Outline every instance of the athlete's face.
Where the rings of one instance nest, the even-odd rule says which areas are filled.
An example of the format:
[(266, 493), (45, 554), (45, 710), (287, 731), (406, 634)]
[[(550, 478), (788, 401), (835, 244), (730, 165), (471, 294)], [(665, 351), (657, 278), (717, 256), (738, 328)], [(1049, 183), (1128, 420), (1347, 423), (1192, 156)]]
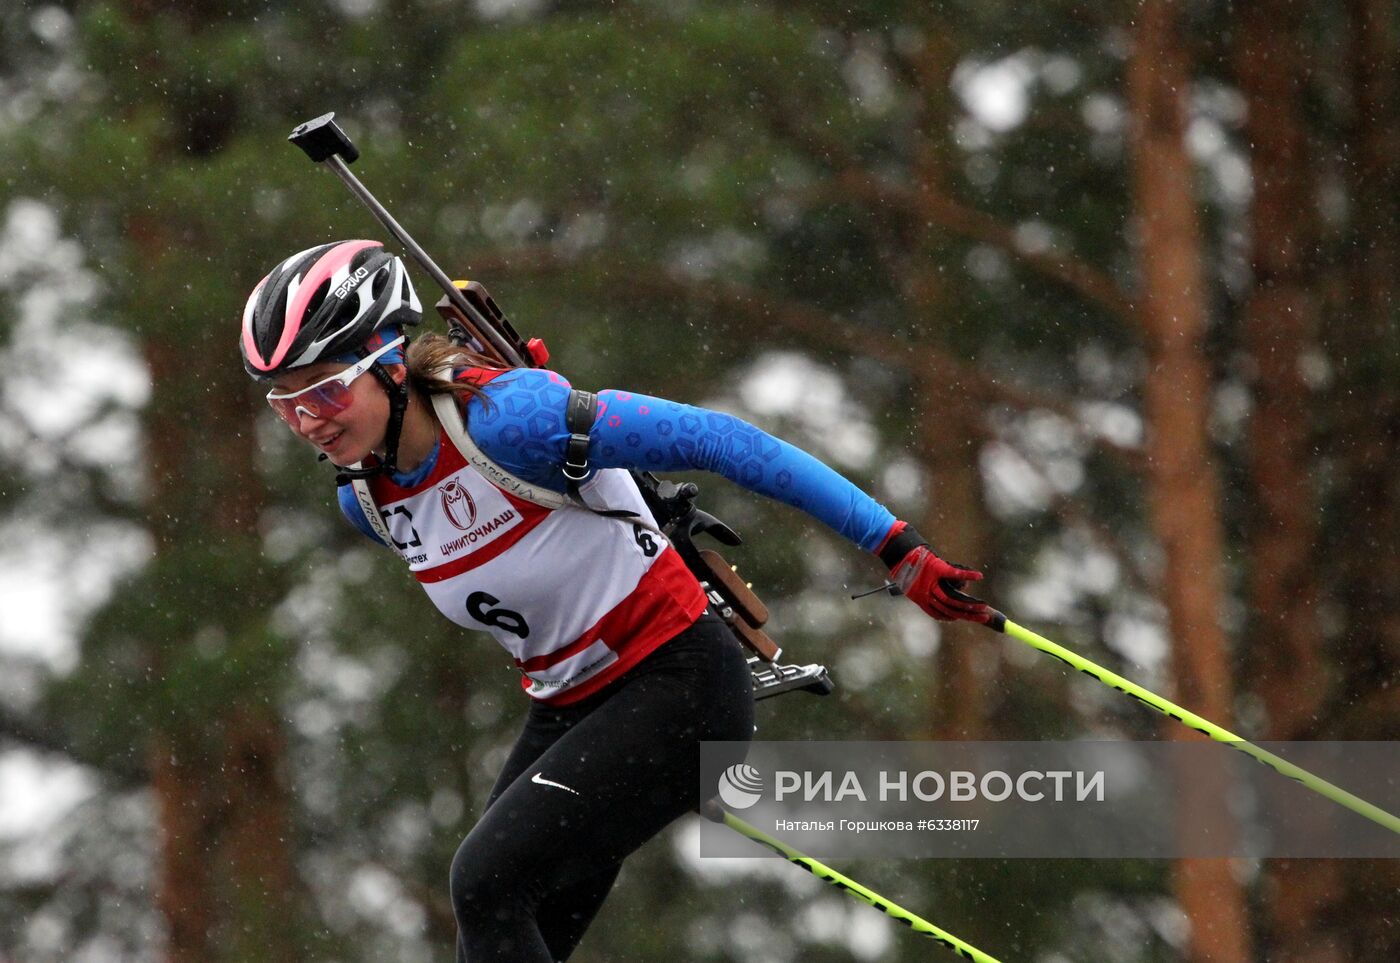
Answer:
[[(313, 412), (302, 406), (288, 422), (293, 431), (326, 455), (335, 464), (345, 466), (360, 461), (384, 443), (389, 412), (389, 399), (384, 387), (372, 373), (356, 378), (347, 385), (351, 400), (342, 410)], [(272, 381), (273, 390), (279, 394), (288, 394), (316, 384), (346, 369), (347, 365), (327, 362), (299, 368)], [(389, 365), (387, 369), (396, 382), (401, 382), (407, 372), (402, 365)]]

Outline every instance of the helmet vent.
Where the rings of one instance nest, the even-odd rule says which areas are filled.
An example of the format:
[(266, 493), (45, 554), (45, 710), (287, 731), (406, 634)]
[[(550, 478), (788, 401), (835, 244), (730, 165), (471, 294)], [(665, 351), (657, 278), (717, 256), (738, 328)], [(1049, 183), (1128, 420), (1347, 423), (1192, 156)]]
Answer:
[(305, 312), (305, 316), (310, 317), (314, 316), (319, 309), (323, 306), (330, 290), (330, 283), (327, 279), (317, 287), (307, 305)]

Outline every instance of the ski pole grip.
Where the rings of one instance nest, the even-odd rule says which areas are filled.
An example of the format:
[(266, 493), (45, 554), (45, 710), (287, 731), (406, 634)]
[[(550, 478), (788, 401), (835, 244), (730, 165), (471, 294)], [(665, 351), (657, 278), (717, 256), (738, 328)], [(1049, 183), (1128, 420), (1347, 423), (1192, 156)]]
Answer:
[(983, 604), (983, 600), (977, 598), (960, 591), (966, 583), (960, 580), (944, 578), (939, 580), (940, 586), (948, 597), (959, 602), (974, 604)]
[(319, 163), (337, 155), (348, 164), (358, 159), (360, 153), (346, 134), (334, 121), (335, 113), (330, 112), (303, 123), (293, 130), (288, 139), (303, 150), (312, 161)]
[[(944, 578), (940, 580), (939, 584), (950, 598), (960, 602), (975, 604), (985, 604), (984, 601), (961, 591), (965, 581)], [(998, 632), (1005, 632), (1006, 616), (997, 609), (987, 606), (991, 617), (986, 625)]]

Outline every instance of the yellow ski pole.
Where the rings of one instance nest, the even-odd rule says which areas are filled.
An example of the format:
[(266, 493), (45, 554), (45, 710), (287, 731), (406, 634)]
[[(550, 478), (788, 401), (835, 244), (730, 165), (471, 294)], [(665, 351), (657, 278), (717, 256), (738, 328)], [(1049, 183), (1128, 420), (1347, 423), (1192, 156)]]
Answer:
[(1122, 677), (1070, 650), (1010, 620), (1002, 613), (994, 609), (988, 628), (1012, 637), (1057, 659), (1069, 666), (1191, 728), (1252, 757), (1283, 775), (1396, 833), (1400, 833), (1400, 818), (1250, 742), (1222, 727)]
[(766, 834), (724, 809), (716, 799), (711, 799), (700, 807), (700, 814), (713, 822), (723, 824), (771, 850), (820, 879), (864, 901), (893, 919), (907, 926), (915, 933), (928, 938), (949, 949), (959, 957), (979, 963), (1001, 963), (997, 959), (892, 902), (824, 864), (799, 852), (781, 841)]

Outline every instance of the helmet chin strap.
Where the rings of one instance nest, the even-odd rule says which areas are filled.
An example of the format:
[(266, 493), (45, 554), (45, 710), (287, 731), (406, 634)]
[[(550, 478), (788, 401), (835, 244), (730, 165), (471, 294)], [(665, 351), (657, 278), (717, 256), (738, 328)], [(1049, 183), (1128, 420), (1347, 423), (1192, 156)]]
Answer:
[(372, 467), (355, 469), (338, 467), (336, 481), (337, 487), (349, 484), (351, 480), (367, 478), (383, 474), (391, 474), (396, 470), (398, 449), (404, 418), (410, 395), (407, 376), (400, 382), (396, 382), (383, 365), (376, 361), (369, 369), (384, 387), (390, 401), (390, 410), (386, 425), (385, 444), (385, 455)]

